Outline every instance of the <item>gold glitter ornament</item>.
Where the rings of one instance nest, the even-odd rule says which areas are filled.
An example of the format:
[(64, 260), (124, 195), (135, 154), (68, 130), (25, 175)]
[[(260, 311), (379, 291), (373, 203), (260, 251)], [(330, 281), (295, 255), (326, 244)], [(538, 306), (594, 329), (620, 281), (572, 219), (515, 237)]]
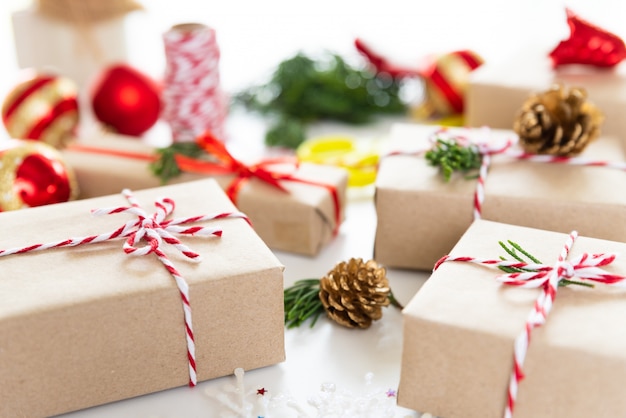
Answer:
[(65, 163), (61, 154), (54, 148), (44, 143), (26, 140), (11, 140), (0, 143), (0, 212), (69, 201), (77, 198), (78, 188), (74, 173), (70, 167)]
[(513, 129), (519, 136), (519, 142), (524, 151), (533, 154), (545, 154), (561, 156), (574, 156), (579, 154), (593, 141), (600, 135), (600, 127), (604, 120), (603, 114), (596, 106), (587, 100), (587, 94), (584, 89), (575, 87), (567, 89), (559, 84), (542, 93), (531, 95), (523, 104), (514, 121)]
[(56, 148), (63, 148), (67, 141), (73, 137), (79, 121), (78, 94), (78, 87), (72, 80), (66, 77), (48, 74), (41, 74), (31, 71), (25, 71), (24, 80), (16, 85), (5, 98), (2, 107), (2, 119), (7, 131), (12, 138), (37, 140), (48, 144)]
[(390, 288), (385, 269), (372, 260), (365, 262), (359, 258), (353, 258), (348, 261), (339, 263), (320, 280), (320, 286), (319, 297), (328, 316), (339, 324), (351, 328), (368, 328), (372, 322), (382, 317), (382, 308), (390, 305)]

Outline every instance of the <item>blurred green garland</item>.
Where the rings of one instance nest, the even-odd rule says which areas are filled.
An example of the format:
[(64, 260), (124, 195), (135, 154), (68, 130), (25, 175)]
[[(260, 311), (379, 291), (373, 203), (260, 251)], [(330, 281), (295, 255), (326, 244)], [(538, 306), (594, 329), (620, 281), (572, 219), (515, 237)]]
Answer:
[(295, 148), (305, 139), (305, 130), (308, 123), (323, 120), (333, 120), (353, 124), (362, 124), (372, 122), (375, 116), (399, 114), (406, 112), (408, 106), (400, 98), (401, 82), (383, 73), (378, 74), (368, 69), (360, 69), (352, 66), (337, 54), (329, 54), (321, 59), (314, 59), (302, 53), (298, 54), (280, 63), (267, 84), (250, 87), (234, 96), (234, 103), (261, 114), (274, 117), (274, 121), (267, 133), (265, 140), (267, 145)]

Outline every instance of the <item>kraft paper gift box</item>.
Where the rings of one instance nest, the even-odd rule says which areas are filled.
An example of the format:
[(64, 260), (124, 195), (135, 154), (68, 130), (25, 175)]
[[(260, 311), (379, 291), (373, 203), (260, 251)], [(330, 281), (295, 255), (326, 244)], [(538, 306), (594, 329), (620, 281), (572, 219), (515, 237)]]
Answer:
[[(280, 181), (281, 185), (289, 192), (281, 191), (257, 179), (246, 181), (237, 194), (236, 205), (249, 216), (256, 231), (270, 248), (310, 256), (314, 256), (334, 238), (345, 216), (347, 181), (347, 171), (341, 168), (303, 163), (294, 174), (296, 178), (320, 184), (307, 184), (294, 181)], [(66, 161), (75, 171), (82, 198), (114, 193), (122, 187), (137, 189), (159, 186), (161, 180), (150, 171), (148, 159), (135, 158), (116, 155), (107, 155), (95, 152), (73, 151), (71, 147), (63, 152)], [(128, 152), (147, 157), (155, 154), (155, 149), (142, 142), (121, 136), (109, 135), (102, 137), (83, 138), (78, 144), (115, 151)], [(169, 182), (178, 183), (205, 178), (205, 174), (184, 173)], [(234, 179), (233, 175), (213, 176), (223, 188), (227, 188)], [(336, 193), (337, 203), (333, 200)]]
[(550, 49), (537, 47), (523, 50), (501, 61), (487, 62), (470, 74), (465, 100), (466, 105), (465, 124), (474, 127), (487, 126), (498, 129), (512, 129), (514, 120), (524, 101), (533, 93), (538, 93), (549, 89), (554, 84), (559, 83), (569, 87), (584, 87), (587, 91), (589, 100), (599, 107), (605, 115), (605, 121), (602, 130), (604, 134), (626, 139), (626, 120), (623, 116), (626, 112), (626, 65), (623, 63), (611, 70), (595, 68), (588, 66), (566, 66), (553, 70), (548, 54)]
[[(492, 160), (485, 184), (482, 217), (488, 220), (561, 232), (577, 228), (582, 235), (619, 241), (626, 237), (626, 195), (620, 192), (626, 183), (626, 173), (619, 169), (604, 167), (589, 167), (522, 161), (496, 155)], [(477, 181), (456, 172), (448, 182), (444, 181), (438, 168), (429, 165), (423, 155), (389, 155), (382, 159), (377, 177), (375, 201), (377, 216), (374, 255), (377, 261), (391, 267), (426, 270), (431, 269), (436, 261), (452, 248), (473, 220), (474, 197)], [(427, 149), (429, 145), (428, 138), (439, 128), (415, 124), (397, 124), (392, 127), (388, 147), (393, 150)], [(581, 154), (581, 158), (600, 161), (625, 161), (624, 151), (619, 141), (611, 137), (600, 137)], [(494, 130), (485, 133), (485, 137), (497, 141), (516, 137), (512, 131)], [(476, 137), (482, 130), (460, 130)]]
[[(403, 310), (404, 338), (398, 404), (444, 418), (501, 418), (504, 414), (508, 386), (513, 366), (514, 340), (524, 329), (526, 321), (541, 290), (520, 288), (498, 282), (495, 277), (504, 273), (497, 268), (457, 261), (446, 261), (440, 265)], [(519, 382), (513, 413), (514, 418), (592, 417), (605, 418), (620, 417), (626, 415), (626, 387), (623, 382), (626, 371), (626, 333), (624, 329), (626, 314), (626, 289), (596, 283), (594, 288), (572, 285), (560, 287), (545, 323), (532, 332), (523, 368), (525, 378)], [(451, 252), (451, 256), (497, 259), (501, 256), (511, 259), (499, 245), (497, 241), (513, 240), (546, 265), (554, 266), (567, 238), (567, 234), (558, 233), (479, 220), (471, 226)], [(578, 236), (566, 260), (570, 261), (581, 254), (618, 253), (617, 259), (601, 269), (609, 273), (626, 276), (626, 244)]]
[[(184, 385), (190, 382), (183, 305), (176, 281), (155, 255), (128, 256), (122, 248), (124, 240), (118, 239), (76, 246), (50, 249), (0, 257), (0, 367), (2, 371), (0, 413), (2, 417), (44, 417)], [(225, 218), (179, 226), (196, 225), (222, 228), (222, 236), (179, 236), (182, 242), (202, 257), (200, 262), (191, 262), (171, 245), (162, 242), (162, 250), (188, 285), (195, 346), (197, 380), (201, 381), (231, 374), (235, 368), (254, 369), (284, 361), (283, 267), (243, 218)], [(127, 213), (93, 216), (91, 209), (129, 206), (121, 194), (0, 214), (0, 248), (7, 249), (107, 233), (138, 217)], [(212, 179), (198, 181), (135, 192), (136, 199), (149, 215), (153, 214), (155, 198), (168, 197), (176, 201), (172, 219), (232, 212), (236, 209)]]

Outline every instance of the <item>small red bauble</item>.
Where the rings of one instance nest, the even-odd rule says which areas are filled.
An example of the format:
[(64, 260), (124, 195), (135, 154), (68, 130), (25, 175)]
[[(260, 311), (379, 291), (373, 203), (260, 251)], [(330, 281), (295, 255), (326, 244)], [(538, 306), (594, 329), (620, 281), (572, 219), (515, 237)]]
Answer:
[(32, 71), (27, 71), (24, 76), (25, 80), (16, 85), (5, 98), (2, 108), (2, 120), (10, 136), (17, 139), (25, 139), (38, 140), (59, 148), (63, 147), (68, 140), (73, 136), (79, 121), (78, 98), (78, 87), (70, 78), (49, 74), (39, 74)]
[(105, 69), (99, 76), (94, 83), (91, 90), (91, 103), (95, 117), (101, 122), (119, 134), (133, 136), (140, 136), (152, 127), (158, 121), (161, 109), (160, 89), (156, 82), (146, 75), (125, 64), (118, 64)]
[(0, 143), (0, 211), (7, 211), (50, 204), (66, 202), (77, 197), (78, 189), (74, 174), (70, 167), (65, 163), (61, 154), (54, 148), (44, 143), (25, 140), (17, 140), (13, 139)]

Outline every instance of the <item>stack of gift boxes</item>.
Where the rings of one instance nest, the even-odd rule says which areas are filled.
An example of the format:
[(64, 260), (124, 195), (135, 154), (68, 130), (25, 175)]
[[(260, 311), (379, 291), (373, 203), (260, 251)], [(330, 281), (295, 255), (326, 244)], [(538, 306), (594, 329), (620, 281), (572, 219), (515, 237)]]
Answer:
[[(623, 64), (609, 70), (582, 66), (555, 67), (547, 52), (537, 48), (500, 64), (482, 66), (471, 75), (466, 96), (466, 128), (449, 129), (404, 123), (393, 127), (387, 156), (382, 160), (377, 177), (375, 203), (378, 217), (374, 253), (377, 260), (390, 267), (432, 271), (432, 275), (403, 310), (403, 351), (398, 404), (446, 418), (622, 416), (626, 409), (625, 392), (618, 383), (626, 370), (626, 345), (621, 319), (626, 314), (624, 284), (626, 262), (615, 255), (625, 251), (626, 199), (621, 192), (626, 179), (626, 157), (624, 153), (626, 68)], [(581, 86), (604, 113), (603, 133), (575, 156), (529, 154), (521, 148), (519, 130), (512, 130), (526, 100), (532, 95), (549, 90), (556, 83), (566, 88)], [(426, 155), (442, 139), (455, 138), (477, 146), (485, 170), (470, 178), (456, 172), (446, 181), (440, 168), (432, 165)], [(608, 57), (613, 50), (607, 47), (600, 56)], [(614, 49), (624, 50), (623, 42)]]
[[(622, 416), (626, 408), (626, 396), (619, 379), (626, 373), (626, 349), (622, 319), (626, 317), (625, 293), (614, 286), (626, 272), (626, 262), (611, 255), (626, 252), (626, 197), (621, 191), (626, 163), (623, 146), (626, 78), (623, 65), (612, 72), (588, 71), (583, 78), (554, 71), (545, 55), (539, 56), (518, 56), (529, 71), (484, 65), (472, 75), (467, 96), (467, 122), (475, 128), (444, 129), (411, 123), (394, 125), (377, 175), (375, 200), (377, 218), (373, 258), (387, 267), (435, 272), (404, 310), (404, 343), (398, 404), (446, 418), (511, 416), (538, 417)], [(49, 416), (231, 374), (235, 368), (253, 369), (284, 361), (283, 268), (272, 249), (315, 257), (336, 235), (343, 220), (346, 202), (347, 173), (341, 168), (283, 161), (241, 163), (221, 147), (221, 160), (203, 160), (165, 185), (149, 168), (159, 153), (144, 143), (110, 135), (92, 142), (85, 138), (61, 151), (64, 160), (75, 172), (82, 200), (2, 213), (3, 232), (0, 238), (3, 274), (0, 310), (0, 390), (9, 401), (0, 403), (0, 416)], [(549, 88), (555, 81), (584, 87), (605, 115), (604, 133), (575, 158), (538, 159), (518, 151), (517, 134), (511, 128), (516, 112), (529, 94)], [(462, 137), (479, 146), (491, 161), (479, 179), (453, 174), (447, 182), (424, 155), (440, 137)], [(511, 241), (525, 247), (535, 258), (523, 265), (498, 243)], [(567, 235), (575, 229), (582, 237)]]

